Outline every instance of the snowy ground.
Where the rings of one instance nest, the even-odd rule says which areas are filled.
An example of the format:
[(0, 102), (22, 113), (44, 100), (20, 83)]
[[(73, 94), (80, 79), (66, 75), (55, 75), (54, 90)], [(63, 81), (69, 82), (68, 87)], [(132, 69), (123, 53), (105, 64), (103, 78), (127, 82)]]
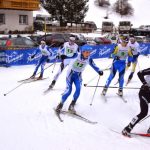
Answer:
[[(91, 107), (90, 105), (95, 88), (88, 88), (83, 86), (80, 97), (79, 98), (76, 107), (77, 112), (91, 120), (99, 122), (98, 124), (92, 125), (66, 115), (61, 115), (65, 122), (61, 123), (55, 115), (53, 109), (59, 102), (61, 98), (61, 95), (65, 87), (65, 77), (66, 71), (61, 75), (53, 90), (49, 93), (43, 96), (43, 91), (48, 87), (54, 75), (57, 71), (59, 64), (57, 64), (52, 75), (52, 67), (46, 70), (44, 76), (49, 78), (46, 80), (24, 84), (4, 97), (3, 94), (8, 92), (19, 85), (17, 81), (28, 77), (32, 74), (35, 67), (34, 65), (28, 66), (15, 66), (8, 68), (0, 68), (1, 75), (0, 80), (0, 150), (101, 150), (145, 150), (149, 149), (150, 142), (149, 138), (144, 138), (140, 137), (134, 138), (127, 138), (119, 134), (112, 132), (110, 129), (121, 131), (139, 111), (139, 107), (138, 90), (124, 90), (124, 97), (129, 102), (125, 103), (116, 95), (117, 89), (109, 89), (107, 95), (107, 103), (105, 103), (103, 98), (100, 95), (102, 88), (98, 88)], [(150, 58), (143, 56), (139, 56), (139, 66), (137, 66), (137, 71), (150, 67)], [(133, 132), (146, 132), (150, 124), (150, 118), (138, 124), (134, 129)], [(86, 83), (96, 75), (96, 72), (89, 67), (88, 66), (83, 74), (83, 83)], [(98, 66), (102, 69), (108, 68), (112, 61), (109, 59), (100, 59), (95, 61)], [(131, 87), (140, 87), (141, 84), (136, 74), (135, 75), (132, 81), (128, 86)], [(99, 85), (104, 85), (109, 74), (109, 71), (105, 71), (104, 76), (100, 78)], [(72, 99), (72, 94), (66, 102), (63, 109), (67, 109)], [(94, 78), (96, 79), (88, 84), (92, 85), (96, 85), (98, 78)], [(112, 84), (113, 87), (118, 78), (118, 74), (114, 80), (113, 79)], [(126, 72), (125, 79), (126, 80), (130, 72), (130, 70)]]

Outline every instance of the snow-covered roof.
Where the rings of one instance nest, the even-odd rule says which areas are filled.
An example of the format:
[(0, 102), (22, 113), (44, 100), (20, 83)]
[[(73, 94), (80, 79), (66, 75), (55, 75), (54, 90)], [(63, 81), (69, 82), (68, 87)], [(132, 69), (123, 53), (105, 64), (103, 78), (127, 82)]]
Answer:
[(44, 9), (40, 4), (40, 9), (37, 11), (33, 11), (33, 17), (37, 17), (35, 16), (39, 15), (43, 17), (50, 17), (51, 16), (46, 9)]

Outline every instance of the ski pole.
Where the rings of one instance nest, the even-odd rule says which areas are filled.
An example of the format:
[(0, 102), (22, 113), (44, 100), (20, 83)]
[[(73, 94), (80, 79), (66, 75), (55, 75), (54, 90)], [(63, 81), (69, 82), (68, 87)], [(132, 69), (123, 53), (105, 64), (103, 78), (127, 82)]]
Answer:
[(137, 62), (137, 63), (139, 71), (141, 71), (138, 59)]
[(55, 69), (56, 62), (55, 62), (52, 70), (52, 74), (54, 71), (54, 67)]
[(100, 74), (97, 82), (97, 85), (94, 92), (90, 105), (92, 105), (95, 95), (98, 85), (100, 78)]
[(11, 90), (4, 94), (4, 96), (5, 96), (12, 92), (16, 89), (20, 87), (20, 86), (24, 84), (24, 82), (23, 82)]
[[(94, 77), (85, 84), (84, 85), (85, 87), (97, 77), (99, 75), (97, 75)], [(109, 68), (107, 68), (105, 69), (101, 70), (104, 71), (111, 69)]]
[[(25, 81), (21, 83), (20, 84), (9, 91), (3, 94), (5, 96), (11, 93), (15, 90), (21, 86), (25, 83), (27, 82)], [(52, 66), (54, 64), (52, 64), (50, 65), (43, 70), (45, 70)], [(37, 75), (41, 73), (40, 71), (39, 73), (35, 74)]]
[[(141, 89), (138, 87), (123, 87), (123, 89)], [(102, 87), (102, 88), (106, 86), (104, 86), (92, 85), (87, 86), (85, 87)], [(113, 86), (108, 87), (111, 88), (117, 88), (119, 87)]]
[(94, 77), (85, 84), (83, 85), (86, 86), (95, 79), (98, 75), (97, 75)]
[[(54, 63), (50, 65), (44, 69), (44, 71), (53, 65), (54, 65)], [(40, 74), (42, 72), (38, 72), (36, 75)]]
[(52, 73), (53, 73), (56, 65), (57, 59), (56, 60), (54, 63), (53, 70), (52, 68)]

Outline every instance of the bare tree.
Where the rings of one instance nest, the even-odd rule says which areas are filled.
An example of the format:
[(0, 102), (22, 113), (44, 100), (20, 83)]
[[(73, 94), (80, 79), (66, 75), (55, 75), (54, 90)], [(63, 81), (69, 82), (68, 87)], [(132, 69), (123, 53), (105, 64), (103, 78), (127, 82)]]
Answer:
[(122, 16), (132, 16), (134, 12), (134, 10), (132, 6), (130, 6), (132, 5), (128, 3), (128, 0), (117, 0), (115, 4), (113, 6), (113, 11), (121, 15)]
[(95, 4), (101, 7), (106, 7), (110, 6), (110, 4), (109, 0), (95, 0)]

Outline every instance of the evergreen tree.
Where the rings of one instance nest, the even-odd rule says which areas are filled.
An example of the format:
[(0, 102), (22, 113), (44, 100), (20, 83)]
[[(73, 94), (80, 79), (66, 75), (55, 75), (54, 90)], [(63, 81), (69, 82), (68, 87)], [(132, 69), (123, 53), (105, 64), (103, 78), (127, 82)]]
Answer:
[(128, 0), (117, 0), (115, 4), (113, 5), (113, 9), (114, 11), (122, 16), (128, 16), (126, 15), (132, 16), (134, 12), (134, 10), (132, 6), (128, 3)]
[(85, 17), (87, 10), (88, 12), (88, 7), (87, 2), (90, 0), (45, 0), (45, 4), (43, 4), (44, 8), (52, 15), (52, 18), (54, 18), (59, 21), (61, 26), (65, 25), (66, 22), (70, 22), (70, 23), (74, 22), (78, 23), (83, 21)]

